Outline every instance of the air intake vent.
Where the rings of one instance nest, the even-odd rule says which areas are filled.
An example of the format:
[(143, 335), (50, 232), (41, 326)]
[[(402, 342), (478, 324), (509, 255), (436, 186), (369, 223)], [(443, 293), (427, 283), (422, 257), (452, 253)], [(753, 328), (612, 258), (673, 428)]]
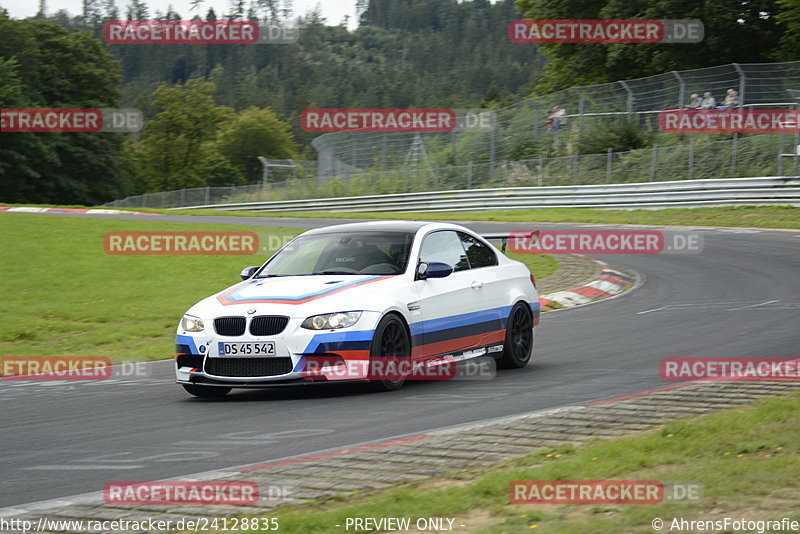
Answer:
[(221, 317), (214, 320), (215, 331), (220, 335), (227, 336), (242, 336), (245, 332), (245, 317)]
[(207, 358), (205, 364), (205, 372), (210, 375), (224, 377), (263, 377), (281, 375), (292, 372), (293, 367), (291, 358), (281, 357), (244, 358), (232, 357), (225, 357), (223, 358)]
[(253, 318), (250, 324), (250, 334), (256, 336), (271, 336), (280, 334), (286, 327), (290, 318), (282, 316), (258, 316)]

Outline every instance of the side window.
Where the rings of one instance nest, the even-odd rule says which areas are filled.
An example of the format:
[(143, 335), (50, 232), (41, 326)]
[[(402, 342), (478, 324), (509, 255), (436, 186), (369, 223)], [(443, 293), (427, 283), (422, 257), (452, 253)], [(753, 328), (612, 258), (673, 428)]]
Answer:
[(453, 267), (455, 271), (462, 271), (470, 268), (466, 253), (456, 232), (452, 231), (437, 231), (426, 236), (423, 242), (420, 255), (421, 262), (438, 262), (445, 263)]
[(477, 268), (497, 265), (498, 261), (495, 253), (487, 246), (475, 238), (465, 233), (459, 232), (458, 234), (469, 261), (471, 268)]

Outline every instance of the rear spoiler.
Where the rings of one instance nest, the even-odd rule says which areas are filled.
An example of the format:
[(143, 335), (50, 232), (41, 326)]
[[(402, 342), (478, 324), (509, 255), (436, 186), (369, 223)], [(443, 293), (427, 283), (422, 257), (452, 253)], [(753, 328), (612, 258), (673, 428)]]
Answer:
[(539, 230), (534, 231), (518, 231), (502, 233), (480, 234), (483, 239), (490, 240), (502, 240), (501, 252), (505, 253), (507, 245), (509, 239), (514, 238), (520, 238), (528, 240), (532, 240), (534, 237), (538, 238), (539, 234)]

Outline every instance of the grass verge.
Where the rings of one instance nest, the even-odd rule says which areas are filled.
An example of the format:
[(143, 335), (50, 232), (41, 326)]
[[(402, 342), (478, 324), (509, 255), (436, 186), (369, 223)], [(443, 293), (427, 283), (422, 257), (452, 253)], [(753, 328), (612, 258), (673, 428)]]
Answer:
[[(3, 305), (0, 309), (0, 356), (84, 356), (107, 357), (115, 362), (157, 360), (171, 357), (174, 353), (174, 331), (180, 317), (194, 303), (239, 281), (239, 273), (243, 267), (262, 263), (281, 245), (284, 238), (298, 234), (301, 230), (200, 223), (177, 223), (155, 220), (126, 220), (70, 217), (57, 215), (0, 213), (0, 265)], [(123, 256), (106, 254), (103, 247), (104, 234), (113, 231), (245, 231), (258, 233), (262, 250), (260, 254), (239, 256)], [(540, 279), (553, 273), (560, 266), (551, 256), (517, 255)]]
[[(7, 214), (0, 214), (0, 238), (3, 305), (0, 309), (0, 354), (10, 356), (105, 356), (116, 362), (166, 359), (174, 355), (174, 331), (180, 317), (194, 303), (237, 282), (242, 268), (263, 262), (276, 248), (282, 236), (296, 235), (299, 231), (295, 229), (89, 218), (39, 214)], [(238, 256), (123, 256), (106, 254), (103, 247), (104, 234), (113, 231), (242, 231), (255, 232), (266, 249), (261, 254)]]
[[(394, 219), (464, 221), (527, 222), (564, 222), (610, 224), (627, 224), (695, 226), (746, 227), (800, 229), (800, 208), (791, 206), (738, 206), (737, 207), (675, 208), (652, 210), (607, 210), (572, 208), (559, 208), (472, 212), (434, 212), (398, 213), (370, 212), (361, 213), (293, 212), (220, 211), (208, 209), (175, 210), (151, 208), (124, 208), (123, 211), (133, 211), (177, 215), (229, 216), (284, 218)], [(29, 205), (39, 207), (82, 207), (78, 206)]]
[[(670, 423), (657, 431), (609, 441), (598, 441), (577, 448), (541, 449), (519, 461), (464, 478), (471, 482), (454, 478), (387, 490), (374, 496), (360, 495), (308, 505), (284, 507), (271, 514), (279, 519), (281, 532), (314, 533), (342, 532), (347, 517), (412, 517), (412, 523), (419, 517), (454, 517), (458, 532), (478, 532), (488, 534), (531, 532), (565, 533), (652, 532), (651, 522), (655, 517), (664, 520), (666, 533), (674, 517), (698, 520), (726, 518), (758, 520), (789, 518), (800, 520), (800, 427), (796, 424), (800, 403), (800, 393), (760, 401), (743, 407)], [(609, 505), (519, 505), (508, 502), (508, 485), (515, 480), (604, 480), (630, 480), (691, 481), (704, 484), (704, 501), (700, 504)]]
[[(743, 206), (738, 207), (696, 208), (651, 210), (605, 210), (570, 208), (537, 209), (477, 212), (395, 213), (327, 213), (311, 212), (297, 213), (275, 212), (216, 212), (216, 215), (236, 215), (269, 217), (394, 219), (466, 221), (525, 222), (623, 224), (694, 226), (747, 227), (800, 229), (800, 208), (785, 206), (771, 207)], [(210, 215), (213, 210), (165, 210), (172, 214)]]

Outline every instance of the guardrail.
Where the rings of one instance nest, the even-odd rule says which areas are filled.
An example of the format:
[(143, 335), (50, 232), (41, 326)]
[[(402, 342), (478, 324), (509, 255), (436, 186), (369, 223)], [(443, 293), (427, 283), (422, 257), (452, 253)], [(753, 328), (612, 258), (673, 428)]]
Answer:
[(363, 212), (472, 211), (570, 207), (579, 208), (636, 209), (682, 207), (752, 205), (789, 205), (800, 207), (800, 177), (762, 177), (752, 178), (688, 180), (663, 182), (570, 186), (522, 187), (445, 191), (350, 197), (203, 205), (173, 208), (175, 210), (198, 208), (220, 210), (237, 210), (281, 212)]

